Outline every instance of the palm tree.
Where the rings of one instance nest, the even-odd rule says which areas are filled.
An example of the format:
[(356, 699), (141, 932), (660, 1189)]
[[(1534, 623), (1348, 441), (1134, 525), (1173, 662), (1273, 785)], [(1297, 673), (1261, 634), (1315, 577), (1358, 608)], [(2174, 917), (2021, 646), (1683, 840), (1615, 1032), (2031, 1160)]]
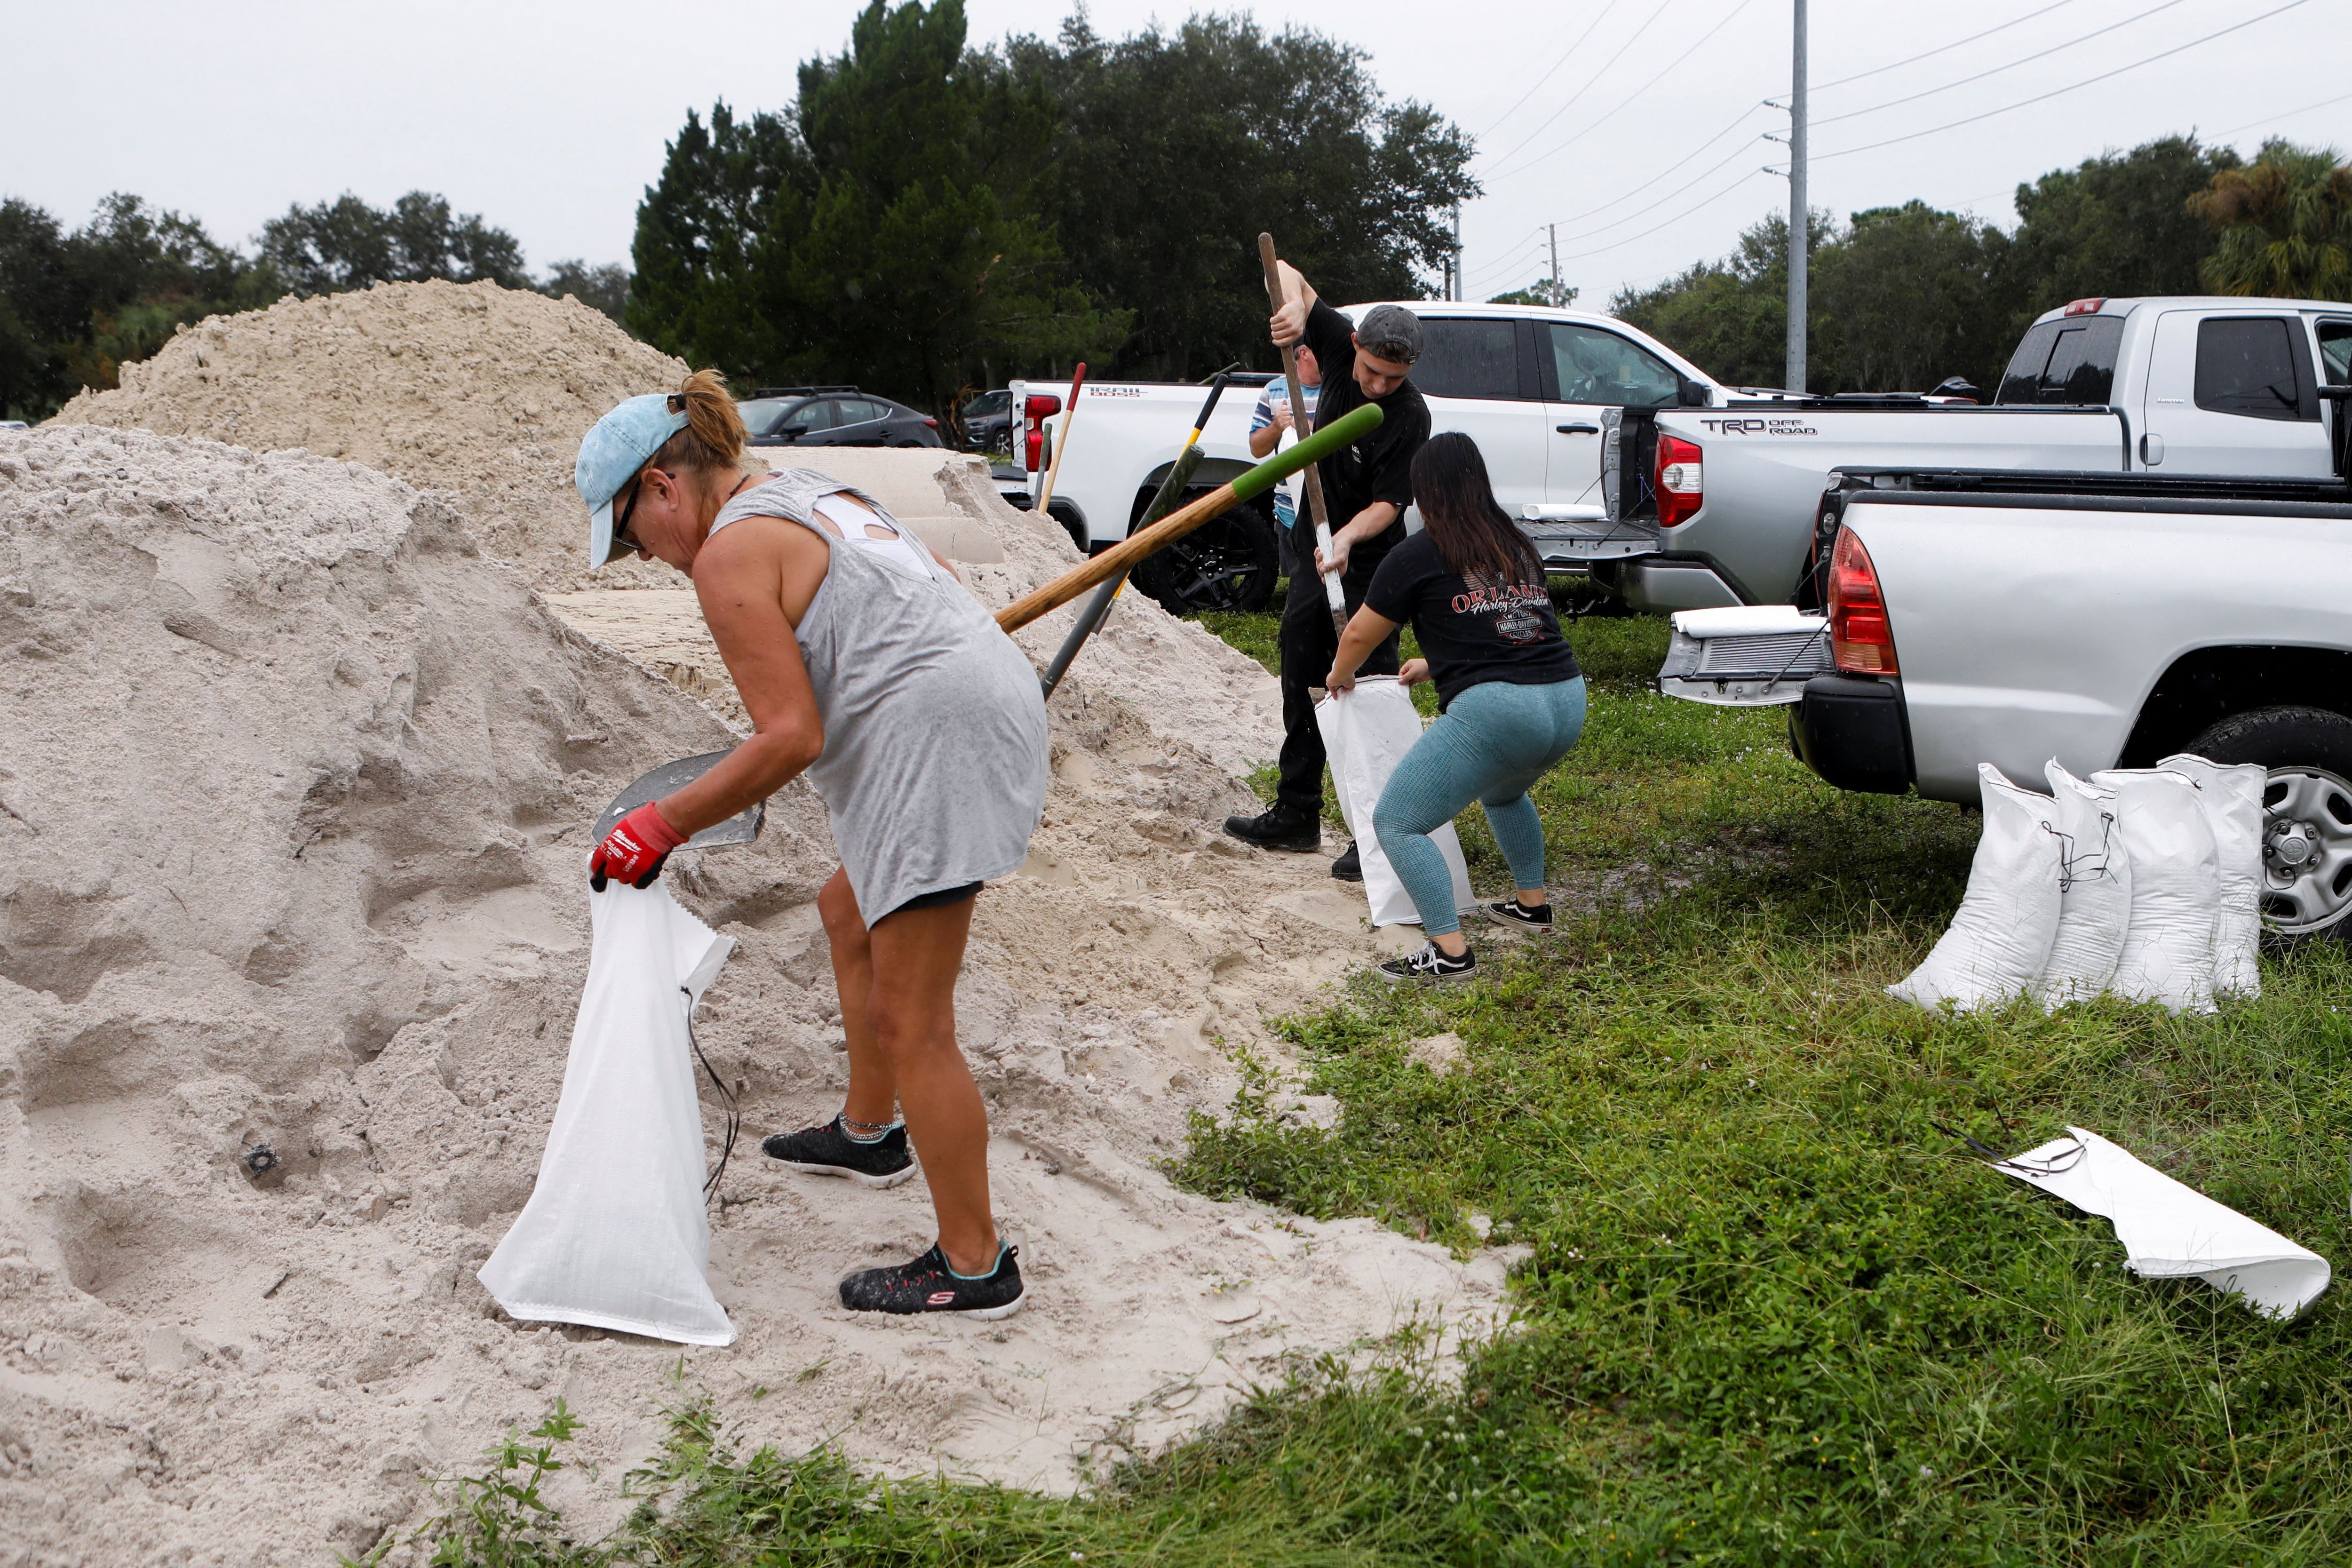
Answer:
[(2208, 189), (2189, 198), (2189, 209), (2220, 231), (2216, 247), (2200, 262), (2200, 273), (2209, 289), (2224, 295), (2316, 299), (2352, 298), (2352, 168), (2340, 164), (2334, 148), (2305, 149), (2277, 139), (2264, 143), (2252, 165), (2214, 174)]

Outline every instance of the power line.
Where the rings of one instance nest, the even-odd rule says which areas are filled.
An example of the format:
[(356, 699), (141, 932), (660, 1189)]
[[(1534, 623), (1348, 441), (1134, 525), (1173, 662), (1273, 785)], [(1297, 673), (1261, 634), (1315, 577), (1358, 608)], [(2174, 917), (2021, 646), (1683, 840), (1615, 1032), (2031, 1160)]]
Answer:
[(2307, 4), (2309, 0), (2292, 0), (2262, 15), (2134, 62), (2025, 100), (1921, 131), (1885, 139), (1879, 142), (1813, 155), (1814, 162), (1853, 154), (1903, 142), (1970, 124), (2090, 86), (2212, 41)]
[(2075, 0), (2055, 0), (2054, 4), (1973, 35), (1906, 58), (1829, 82), (1812, 85), (1810, 90), (1816, 92), (1841, 86), (1927, 59), (2037, 18), (2072, 3)]
[(1673, 0), (1664, 0), (1603, 64), (1550, 115), (1512, 148), (1495, 158), (1496, 166), (1506, 163), (1576, 104), (1581, 98), (1649, 28), (1671, 5)]
[(1957, 89), (2063, 50), (2140, 21), (2181, 4), (2184, 0), (2163, 0), (2159, 5), (2070, 40), (2009, 61), (1970, 76), (1868, 107), (1812, 121), (1815, 127), (1865, 115)]
[(2235, 135), (2241, 132), (2275, 124), (2282, 121), (2352, 100), (2352, 93), (2347, 93), (2273, 116), (2269, 116), (2213, 134), (2216, 141)]
[(1612, 222), (1570, 237), (1571, 240), (1580, 239), (1608, 231), (1651, 211), (1703, 181), (1729, 163), (1742, 157), (1751, 155), (1752, 140), (1737, 145), (1728, 155), (1671, 191), (1665, 193), (1643, 207), (1638, 208)]
[(1514, 113), (1570, 59), (1582, 44), (1617, 7), (1622, 0), (1610, 0), (1591, 23), (1515, 103), (1479, 134), (1483, 136), (1490, 133)]
[(1520, 244), (1496, 259), (1491, 260), (1475, 268), (1467, 269), (1465, 277), (1489, 279), (1498, 271), (1517, 265), (1531, 246), (1540, 247), (1545, 233), (1539, 228)]
[(1676, 223), (1730, 194), (1765, 170), (1758, 168), (1745, 174), (1713, 195), (1649, 228), (1605, 246), (1585, 252), (1562, 256), (1563, 262), (1601, 255), (1657, 232)]
[(1742, 0), (1680, 55), (1612, 108), (1605, 111), (1564, 141), (1522, 163), (1517, 170), (1493, 169), (1486, 178), (1497, 179), (1531, 168), (1565, 150), (1627, 107), (1669, 75), (1694, 53), (1705, 45), (1746, 9), (1752, 0)]
[(1725, 126), (1696, 146), (1682, 157), (1649, 176), (1641, 185), (1580, 213), (1559, 218), (1558, 223), (1571, 225), (1606, 211), (1622, 202), (1642, 195), (1658, 181), (1701, 155), (1765, 105), (1759, 104), (1743, 110)]

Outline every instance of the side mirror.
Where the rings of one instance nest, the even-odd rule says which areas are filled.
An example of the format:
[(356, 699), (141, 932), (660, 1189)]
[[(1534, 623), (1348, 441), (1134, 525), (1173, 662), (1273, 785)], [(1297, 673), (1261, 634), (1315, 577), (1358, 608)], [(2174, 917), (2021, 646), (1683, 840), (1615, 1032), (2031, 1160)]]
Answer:
[(1705, 384), (1689, 377), (1678, 378), (1678, 404), (1684, 407), (1702, 407), (1710, 405), (1710, 389)]
[(805, 432), (804, 426), (786, 426), (777, 429), (773, 434), (776, 438), (787, 441), (798, 441)]

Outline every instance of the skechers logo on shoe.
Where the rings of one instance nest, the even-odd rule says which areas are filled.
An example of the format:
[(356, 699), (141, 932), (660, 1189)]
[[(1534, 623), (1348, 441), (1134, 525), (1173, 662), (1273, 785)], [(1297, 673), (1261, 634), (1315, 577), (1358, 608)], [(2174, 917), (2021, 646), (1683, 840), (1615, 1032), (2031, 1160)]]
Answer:
[(955, 1298), (953, 1290), (943, 1290), (931, 1293), (927, 1300), (927, 1305), (936, 1307), (947, 1305), (952, 1302)]

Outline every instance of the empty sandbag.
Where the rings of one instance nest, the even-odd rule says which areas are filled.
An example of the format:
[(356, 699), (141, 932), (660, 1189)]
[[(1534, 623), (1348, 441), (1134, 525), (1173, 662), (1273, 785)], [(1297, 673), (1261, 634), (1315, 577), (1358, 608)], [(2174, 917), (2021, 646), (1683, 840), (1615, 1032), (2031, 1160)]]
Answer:
[(2258, 763), (2224, 766), (2195, 754), (2180, 753), (2162, 759), (2158, 766), (2183, 773), (2200, 787), (2200, 799), (2215, 837), (2219, 871), (2220, 906), (2215, 940), (2214, 987), (2220, 993), (2258, 996), (2263, 874), (2263, 843), (2269, 771)]
[(618, 883), (590, 895), (593, 942), (557, 1108), (531, 1197), (478, 1277), (514, 1319), (576, 1323), (686, 1343), (724, 1346), (736, 1333), (706, 1281), (710, 1238), (706, 1211), (704, 1132), (688, 1034), (688, 1014), (733, 950), (734, 939), (716, 933), (675, 902), (665, 881), (644, 891)]
[(1994, 1168), (2112, 1222), (2130, 1270), (2142, 1278), (2198, 1278), (2226, 1295), (2237, 1295), (2250, 1308), (2264, 1316), (2287, 1319), (2303, 1310), (2326, 1288), (2332, 1274), (2326, 1258), (2149, 1166), (2109, 1141), (2077, 1126), (2068, 1135), (1996, 1164)]
[(2036, 1000), (2051, 1007), (2099, 996), (2111, 982), (2126, 936), (2131, 905), (2130, 863), (2118, 831), (2116, 792), (2075, 777), (2053, 757), (2045, 766), (2063, 840), (2060, 919), (2047, 960), (2030, 991)]
[[(1361, 677), (1350, 692), (1326, 696), (1314, 710), (1344, 819), (1359, 850), (1372, 925), (1419, 924), (1422, 917), (1391, 866), (1373, 829), (1373, 815), (1390, 775), (1421, 737), (1424, 725), (1408, 689), (1393, 677)], [(1456, 830), (1449, 821), (1429, 835), (1450, 870), (1458, 910), (1476, 909)]]
[(1891, 994), (1927, 1008), (1948, 1003), (1959, 1012), (2001, 1005), (2024, 994), (2044, 969), (2061, 918), (2062, 840), (2055, 801), (2016, 786), (1990, 763), (1979, 763), (1983, 826), (1964, 899), (1946, 932), (1923, 963), (1903, 981), (1887, 988)]
[(2182, 773), (2164, 769), (2100, 771), (2090, 781), (2117, 792), (2118, 827), (2131, 865), (2132, 898), (2129, 925), (2110, 990), (2127, 1000), (2157, 1002), (2175, 1012), (2210, 1012), (2214, 1008), (2215, 931), (2220, 905), (2218, 856), (2213, 834), (2193, 782)]

